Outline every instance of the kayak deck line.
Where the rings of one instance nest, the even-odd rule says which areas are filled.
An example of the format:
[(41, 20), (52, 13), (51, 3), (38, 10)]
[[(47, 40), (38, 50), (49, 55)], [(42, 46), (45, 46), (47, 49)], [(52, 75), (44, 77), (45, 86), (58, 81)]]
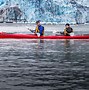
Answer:
[(53, 35), (47, 36), (41, 36), (39, 37), (33, 34), (14, 34), (4, 33), (0, 33), (0, 39), (89, 39), (89, 34), (87, 35), (82, 35), (68, 36), (53, 36), (55, 35), (51, 36)]

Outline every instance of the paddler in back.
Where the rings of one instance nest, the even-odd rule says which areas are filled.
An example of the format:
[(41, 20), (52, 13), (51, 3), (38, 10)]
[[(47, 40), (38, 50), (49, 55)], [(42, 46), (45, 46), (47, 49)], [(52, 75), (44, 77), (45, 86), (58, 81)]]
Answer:
[(40, 20), (36, 21), (36, 26), (35, 33), (36, 35), (40, 34), (40, 36), (43, 36), (44, 34), (44, 27), (40, 24)]
[(70, 35), (73, 31), (73, 29), (69, 26), (71, 25), (67, 23), (65, 26), (64, 32), (59, 32), (62, 34), (60, 35), (70, 36)]

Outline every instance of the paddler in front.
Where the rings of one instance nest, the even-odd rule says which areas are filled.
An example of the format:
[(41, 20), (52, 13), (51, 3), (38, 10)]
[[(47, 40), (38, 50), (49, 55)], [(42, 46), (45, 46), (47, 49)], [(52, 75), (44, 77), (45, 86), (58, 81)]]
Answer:
[[(68, 36), (72, 36), (73, 33), (74, 35), (73, 30), (68, 22), (65, 26), (64, 32), (60, 32), (62, 36), (63, 35)], [(71, 35), (71, 33), (72, 33), (72, 34)]]
[(43, 36), (44, 34), (44, 27), (40, 24), (40, 20), (38, 20), (37, 22), (36, 20), (36, 25), (35, 34), (38, 36)]

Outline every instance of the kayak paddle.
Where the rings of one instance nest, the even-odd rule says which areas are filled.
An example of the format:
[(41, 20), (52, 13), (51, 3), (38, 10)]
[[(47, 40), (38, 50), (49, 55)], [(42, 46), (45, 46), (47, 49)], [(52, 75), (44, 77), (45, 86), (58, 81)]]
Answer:
[(39, 37), (40, 37), (40, 33), (35, 33), (35, 30), (31, 30), (30, 28), (26, 26), (27, 29), (38, 36)]
[(33, 33), (35, 33), (35, 31), (30, 29), (30, 28), (26, 26), (27, 29)]

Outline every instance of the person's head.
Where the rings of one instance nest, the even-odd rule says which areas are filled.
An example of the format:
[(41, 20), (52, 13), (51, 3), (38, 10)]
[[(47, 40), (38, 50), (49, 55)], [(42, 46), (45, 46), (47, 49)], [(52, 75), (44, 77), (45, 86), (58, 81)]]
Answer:
[(66, 28), (70, 27), (70, 24), (68, 22), (65, 26)]
[(40, 23), (40, 20), (38, 20), (37, 22), (36, 20), (36, 25), (38, 25), (39, 27)]

